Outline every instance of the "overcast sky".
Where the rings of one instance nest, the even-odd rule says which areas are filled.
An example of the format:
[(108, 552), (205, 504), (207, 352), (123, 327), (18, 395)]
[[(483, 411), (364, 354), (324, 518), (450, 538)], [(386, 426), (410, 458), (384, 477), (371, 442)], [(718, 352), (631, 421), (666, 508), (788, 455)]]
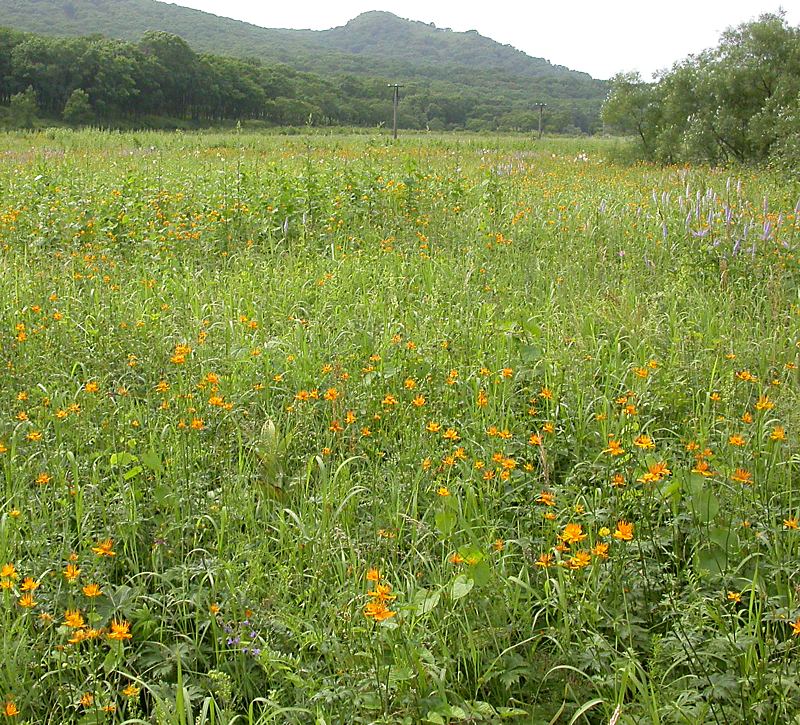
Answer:
[(597, 78), (607, 78), (620, 71), (639, 70), (645, 78), (691, 54), (716, 45), (721, 32), (766, 12), (774, 12), (783, 7), (791, 24), (800, 24), (800, 0), (604, 0), (496, 0), (477, 2), (470, 0), (295, 0), (179, 0), (178, 4), (267, 27), (325, 29), (342, 25), (360, 13), (370, 10), (387, 10), (400, 16), (462, 31), (473, 29), (499, 42), (509, 44), (533, 56), (545, 58), (553, 63), (587, 72)]

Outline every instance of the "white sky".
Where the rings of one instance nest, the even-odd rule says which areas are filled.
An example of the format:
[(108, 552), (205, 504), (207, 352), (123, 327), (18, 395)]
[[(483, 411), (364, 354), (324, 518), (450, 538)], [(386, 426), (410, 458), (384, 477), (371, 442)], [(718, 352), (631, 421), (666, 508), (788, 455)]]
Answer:
[(800, 25), (800, 0), (593, 0), (498, 0), (477, 2), (472, 0), (208, 0), (178, 0), (177, 4), (267, 27), (325, 29), (341, 25), (362, 12), (370, 10), (386, 10), (400, 16), (462, 31), (472, 29), (499, 42), (509, 44), (533, 56), (545, 58), (554, 63), (589, 73), (597, 78), (608, 78), (617, 72), (639, 70), (647, 80), (656, 70), (668, 68), (675, 62), (717, 44), (721, 31), (752, 19), (765, 12), (775, 12), (782, 7), (792, 25)]

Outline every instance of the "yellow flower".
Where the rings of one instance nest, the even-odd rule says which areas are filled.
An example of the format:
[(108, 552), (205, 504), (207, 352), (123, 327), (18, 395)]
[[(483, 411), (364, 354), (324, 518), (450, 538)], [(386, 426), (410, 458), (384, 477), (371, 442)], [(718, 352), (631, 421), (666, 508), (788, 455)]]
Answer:
[(96, 381), (91, 381), (86, 384), (84, 388), (87, 393), (95, 393), (99, 391), (99, 385)]
[(729, 437), (729, 443), (734, 446), (739, 447), (746, 445), (746, 441), (743, 436), (738, 434), (734, 434)]
[(646, 450), (650, 450), (655, 449), (655, 444), (652, 438), (648, 435), (642, 434), (633, 440), (633, 444), (639, 448)]
[(800, 638), (800, 617), (798, 617), (792, 624), (791, 622), (793, 636), (799, 636)]
[(71, 563), (67, 565), (64, 574), (65, 578), (70, 582), (74, 582), (79, 576), (82, 569)]
[(380, 574), (379, 570), (375, 568), (372, 568), (367, 571), (366, 577), (367, 581), (376, 582), (380, 581)]
[(39, 582), (38, 582), (30, 577), (26, 577), (23, 581), (20, 587), (20, 591), (33, 591), (40, 586)]
[(789, 530), (798, 530), (798, 521), (796, 517), (790, 517), (790, 518), (783, 520), (784, 529)]
[(728, 591), (727, 596), (728, 601), (736, 603), (741, 603), (742, 599), (742, 596), (740, 592)]
[(0, 577), (9, 579), (14, 580), (18, 579), (18, 574), (14, 564), (12, 563), (7, 563), (0, 568)]
[(451, 495), (449, 490), (448, 488), (444, 486), (440, 486), (437, 490), (437, 495), (441, 497), (448, 497)]

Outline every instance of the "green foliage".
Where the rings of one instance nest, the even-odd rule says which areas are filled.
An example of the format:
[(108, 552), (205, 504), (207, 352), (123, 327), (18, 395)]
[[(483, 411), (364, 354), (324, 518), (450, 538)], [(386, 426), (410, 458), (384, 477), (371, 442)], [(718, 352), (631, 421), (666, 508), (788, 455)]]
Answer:
[[(100, 118), (109, 123), (117, 115), (158, 114), (209, 122), (225, 119), (262, 119), (276, 124), (304, 123), (311, 114), (317, 123), (374, 126), (391, 122), (391, 104), (385, 83), (401, 80), (405, 85), (399, 120), (403, 128), (525, 130), (537, 127), (538, 118), (530, 113), (532, 99), (547, 102), (546, 129), (553, 132), (591, 133), (599, 127), (599, 109), (608, 84), (491, 41), (475, 33), (457, 33), (402, 19), (388, 13), (365, 13), (344, 26), (327, 31), (270, 30), (151, 0), (99, 0), (89, 3), (64, 3), (59, 0), (5, 0), (2, 22), (14, 28), (49, 35), (93, 36), (92, 43), (30, 39), (17, 54), (16, 74), (31, 71), (37, 76), (8, 82), (31, 84), (49, 100), (43, 109), (58, 115), (74, 87), (86, 89)], [(11, 53), (4, 45), (21, 42), (3, 30), (0, 34), (0, 77)], [(117, 38), (128, 43), (100, 41), (95, 34)], [(87, 66), (74, 78), (76, 66)]]
[(791, 723), (800, 709), (800, 494), (797, 483), (800, 426), (797, 184), (765, 171), (734, 174), (706, 167), (616, 166), (607, 155), (619, 142), (405, 134), (396, 144), (380, 133), (267, 135), (242, 129), (226, 134), (55, 130), (0, 135), (0, 620), (0, 713), (19, 708), (19, 723), (350, 723), (354, 725), (432, 723)]
[(27, 129), (33, 127), (37, 118), (38, 108), (36, 93), (32, 87), (28, 86), (27, 90), (12, 95), (10, 101), (10, 117), (12, 124), (18, 127)]
[(797, 127), (794, 123), (800, 89), (800, 28), (789, 26), (782, 16), (764, 15), (760, 19), (729, 30), (722, 36), (719, 46), (676, 65), (653, 84), (645, 83), (636, 75), (619, 75), (612, 80), (612, 88), (603, 110), (604, 121), (614, 128), (638, 136), (645, 157), (666, 163), (705, 162), (716, 164), (731, 162), (762, 162), (774, 156), (779, 165), (796, 166), (796, 156), (792, 157)]
[(63, 119), (68, 123), (75, 125), (82, 125), (91, 123), (94, 118), (94, 111), (91, 105), (88, 94), (82, 89), (75, 89), (70, 96), (65, 105), (62, 115)]

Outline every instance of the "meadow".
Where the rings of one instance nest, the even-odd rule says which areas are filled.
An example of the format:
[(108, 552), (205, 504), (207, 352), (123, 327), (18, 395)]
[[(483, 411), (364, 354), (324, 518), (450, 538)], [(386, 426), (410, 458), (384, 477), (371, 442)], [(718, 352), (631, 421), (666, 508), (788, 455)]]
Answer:
[(800, 187), (765, 171), (618, 164), (619, 141), (409, 135), (396, 143), (380, 135), (129, 134), (57, 131), (0, 135), (0, 723), (317, 723), (800, 723), (800, 496), (798, 440), (800, 429)]

